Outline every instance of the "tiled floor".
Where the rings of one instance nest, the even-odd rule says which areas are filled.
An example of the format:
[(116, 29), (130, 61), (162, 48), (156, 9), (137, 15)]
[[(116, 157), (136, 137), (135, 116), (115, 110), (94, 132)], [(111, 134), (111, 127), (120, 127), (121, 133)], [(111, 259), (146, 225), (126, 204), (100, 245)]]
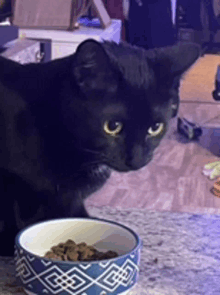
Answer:
[[(147, 208), (153, 210), (159, 210), (183, 212), (202, 213), (220, 214), (220, 198), (213, 195), (210, 191), (214, 182), (210, 180), (202, 174), (202, 169), (205, 164), (213, 161), (220, 160), (220, 124), (220, 102), (215, 102), (212, 98), (211, 93), (214, 84), (209, 81), (206, 90), (207, 96), (204, 96), (204, 87), (200, 87), (202, 89), (203, 97), (199, 93), (199, 86), (198, 78), (192, 82), (196, 74), (195, 68), (199, 68), (199, 74), (202, 70), (204, 76), (210, 68), (204, 73), (204, 68), (201, 64), (207, 64), (204, 60), (206, 56), (189, 72), (188, 76), (193, 77), (192, 81), (186, 75), (181, 91), (181, 98), (183, 97), (180, 107), (179, 116), (184, 117), (201, 125), (203, 130), (203, 134), (198, 141), (189, 141), (177, 133), (177, 119), (172, 119), (169, 131), (156, 152), (153, 160), (150, 164), (138, 171), (127, 173), (121, 173), (113, 172), (112, 176), (104, 187), (87, 199), (86, 204), (92, 204), (98, 206), (107, 205), (111, 207), (136, 208)], [(213, 56), (214, 60), (212, 64), (212, 80), (216, 70), (216, 64), (220, 60), (220, 56)], [(192, 93), (197, 93), (196, 100), (189, 99), (188, 87), (192, 87)], [(212, 61), (209, 54), (208, 56), (208, 65)]]

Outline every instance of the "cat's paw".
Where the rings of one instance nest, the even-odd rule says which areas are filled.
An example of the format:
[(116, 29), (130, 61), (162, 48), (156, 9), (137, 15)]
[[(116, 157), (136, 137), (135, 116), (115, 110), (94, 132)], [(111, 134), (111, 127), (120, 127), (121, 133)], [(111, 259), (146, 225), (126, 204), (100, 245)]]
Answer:
[(203, 174), (207, 176), (212, 180), (215, 179), (215, 178), (220, 176), (220, 161), (214, 161), (216, 162), (209, 163), (204, 166), (203, 170)]

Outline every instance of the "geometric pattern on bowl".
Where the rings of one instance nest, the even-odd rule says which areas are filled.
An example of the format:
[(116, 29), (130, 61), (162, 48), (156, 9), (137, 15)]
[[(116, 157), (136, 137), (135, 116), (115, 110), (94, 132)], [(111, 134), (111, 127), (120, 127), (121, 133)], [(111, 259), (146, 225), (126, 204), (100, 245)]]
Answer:
[[(24, 250), (16, 248), (15, 252), (16, 272), (24, 288), (31, 291), (32, 289), (37, 290), (41, 294), (62, 294), (62, 291), (66, 291), (69, 294), (73, 295), (102, 294), (119, 294), (131, 287), (136, 283), (139, 270), (139, 261), (137, 253), (129, 254), (129, 257), (124, 257), (116, 261), (102, 262), (98, 262), (100, 275), (94, 279), (94, 271), (98, 272), (92, 268), (97, 268), (97, 265), (93, 263), (86, 265), (82, 263), (75, 265), (71, 269), (66, 269), (65, 264), (42, 260), (37, 260), (36, 257), (26, 254)], [(42, 270), (36, 273), (35, 269)]]

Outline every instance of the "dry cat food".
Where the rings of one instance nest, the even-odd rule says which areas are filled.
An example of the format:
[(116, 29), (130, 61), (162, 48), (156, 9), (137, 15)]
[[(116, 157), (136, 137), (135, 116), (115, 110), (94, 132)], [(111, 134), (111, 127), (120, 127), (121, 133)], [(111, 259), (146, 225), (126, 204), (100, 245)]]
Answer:
[(45, 257), (53, 260), (70, 261), (90, 261), (107, 259), (111, 258), (118, 257), (117, 253), (113, 251), (101, 252), (97, 250), (92, 246), (88, 245), (84, 242), (77, 244), (73, 241), (70, 239), (63, 243), (59, 243), (58, 245), (51, 247), (51, 250), (47, 252), (44, 256)]

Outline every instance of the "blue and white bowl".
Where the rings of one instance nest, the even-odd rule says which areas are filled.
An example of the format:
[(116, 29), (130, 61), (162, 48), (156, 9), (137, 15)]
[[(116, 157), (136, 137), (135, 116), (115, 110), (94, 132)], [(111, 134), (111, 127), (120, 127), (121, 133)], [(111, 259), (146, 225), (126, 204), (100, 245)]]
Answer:
[[(35, 224), (19, 232), (15, 241), (15, 252), (16, 274), (26, 293), (30, 295), (38, 294), (75, 295), (106, 295), (127, 294), (137, 281), (138, 277), (140, 258), (140, 253), (142, 244), (140, 239), (137, 234), (128, 228), (115, 222), (93, 218), (89, 219), (80, 218), (66, 218), (64, 219), (56, 219)], [(84, 262), (56, 261), (43, 257), (48, 250), (53, 246), (65, 241), (69, 239), (74, 240), (77, 244), (85, 241), (88, 245), (92, 245), (97, 249), (104, 252), (108, 250), (116, 251), (119, 255), (118, 257), (99, 261)]]

